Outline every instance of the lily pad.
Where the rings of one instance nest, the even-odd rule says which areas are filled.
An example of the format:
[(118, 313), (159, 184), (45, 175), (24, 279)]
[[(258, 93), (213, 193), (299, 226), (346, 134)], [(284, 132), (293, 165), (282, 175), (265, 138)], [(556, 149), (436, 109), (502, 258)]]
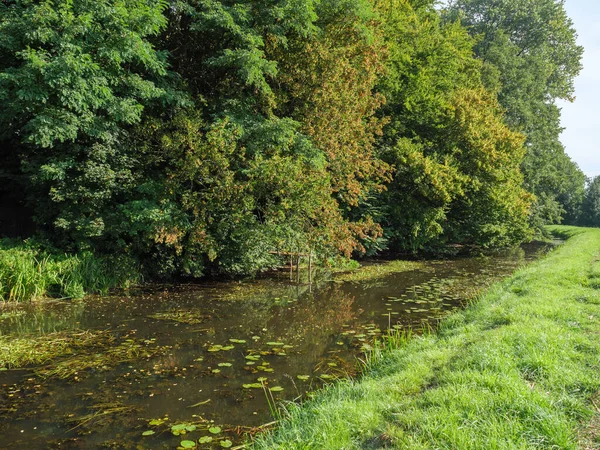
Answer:
[(245, 344), (246, 342), (245, 340), (237, 339), (229, 339), (230, 342), (235, 343), (241, 344)]
[(233, 445), (231, 440), (224, 440), (220, 442), (220, 446), (224, 448), (229, 448)]
[(185, 434), (189, 432), (195, 431), (197, 427), (194, 425), (186, 423), (181, 423), (183, 424), (177, 424), (172, 426), (171, 429), (172, 434), (176, 436), (180, 435)]
[(156, 433), (154, 432), (156, 431), (151, 430), (147, 430), (142, 433), (142, 436), (150, 436)]
[(259, 355), (247, 355), (246, 354), (245, 359), (252, 361), (257, 361), (261, 358), (260, 357)]
[(180, 442), (180, 446), (185, 449), (195, 448), (196, 447), (196, 443), (193, 441), (188, 440), (184, 440)]
[(275, 392), (280, 392), (284, 390), (284, 388), (280, 386), (275, 386), (271, 388), (270, 387), (270, 391)]
[(158, 418), (160, 419), (153, 419), (148, 422), (149, 425), (152, 426), (159, 426), (166, 422), (165, 421), (165, 420)]
[(219, 363), (218, 366), (221, 367), (230, 367), (233, 365), (230, 363), (225, 362), (223, 363)]
[(282, 342), (267, 342), (266, 345), (273, 346), (283, 346), (286, 345)]
[(250, 383), (248, 384), (243, 384), (243, 388), (248, 389), (260, 389), (264, 386), (260, 383)]
[(220, 427), (216, 426), (215, 427), (211, 427), (207, 430), (212, 434), (217, 434), (221, 433), (222, 429)]
[(204, 436), (200, 438), (199, 438), (198, 442), (201, 444), (204, 444), (209, 443), (213, 441), (213, 437), (209, 436)]
[(309, 380), (310, 376), (308, 375), (297, 375), (297, 378), (302, 381), (306, 381)]

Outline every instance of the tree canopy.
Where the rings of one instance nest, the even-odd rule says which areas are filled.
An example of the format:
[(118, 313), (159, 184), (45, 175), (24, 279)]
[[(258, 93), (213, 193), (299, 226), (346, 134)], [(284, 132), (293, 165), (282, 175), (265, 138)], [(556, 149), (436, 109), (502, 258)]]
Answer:
[(525, 187), (537, 197), (533, 210), (532, 220), (535, 225), (558, 222), (564, 218), (573, 223), (578, 213), (577, 206), (582, 201), (585, 177), (574, 162), (566, 155), (559, 138), (562, 129), (560, 123), (560, 109), (556, 104), (557, 99), (572, 101), (574, 97), (574, 80), (580, 71), (583, 48), (576, 44), (576, 33), (571, 20), (567, 15), (562, 0), (451, 0), (446, 11), (446, 19), (451, 21), (460, 20), (476, 40), (475, 53), (483, 63), (483, 80), (487, 88), (497, 92), (499, 102), (505, 111), (506, 122), (513, 129), (525, 134), (527, 151), (521, 166), (525, 179)]
[[(24, 203), (39, 235), (68, 252), (87, 249), (102, 253), (126, 253), (139, 260), (152, 276), (201, 275), (209, 273), (252, 274), (281, 264), (281, 252), (312, 252), (319, 257), (373, 253), (387, 248), (398, 251), (436, 250), (448, 244), (507, 246), (529, 238), (534, 220), (553, 220), (566, 213), (575, 220), (583, 197), (582, 176), (558, 144), (559, 114), (553, 99), (570, 97), (580, 55), (571, 25), (561, 6), (549, 0), (529, 1), (535, 15), (520, 7), (508, 19), (509, 2), (462, 1), (441, 14), (431, 1), (401, 0), (125, 0), (41, 0), (5, 0), (0, 6), (0, 156), (7, 162), (1, 171), (0, 206)], [(529, 36), (528, 27), (536, 25), (540, 33)]]

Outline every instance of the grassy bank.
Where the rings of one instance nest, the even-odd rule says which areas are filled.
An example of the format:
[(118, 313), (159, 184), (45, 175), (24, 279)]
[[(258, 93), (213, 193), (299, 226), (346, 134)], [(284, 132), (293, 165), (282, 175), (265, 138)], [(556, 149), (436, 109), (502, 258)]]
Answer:
[(44, 249), (40, 245), (6, 240), (0, 240), (0, 301), (27, 301), (45, 297), (59, 297), (78, 298), (88, 293), (104, 293), (114, 287), (126, 287), (139, 281), (139, 271), (135, 264), (127, 258), (98, 256), (88, 253), (69, 255)]
[(599, 430), (594, 428), (600, 414), (593, 401), (600, 387), (600, 230), (557, 227), (552, 230), (568, 238), (568, 242), (543, 259), (519, 271), (506, 281), (493, 286), (477, 303), (445, 320), (435, 334), (398, 341), (398, 347), (375, 355), (362, 379), (333, 384), (300, 406), (288, 405), (289, 413), (274, 433), (259, 436), (254, 443), (254, 449), (364, 449), (387, 448), (425, 449), (568, 449), (600, 447)]

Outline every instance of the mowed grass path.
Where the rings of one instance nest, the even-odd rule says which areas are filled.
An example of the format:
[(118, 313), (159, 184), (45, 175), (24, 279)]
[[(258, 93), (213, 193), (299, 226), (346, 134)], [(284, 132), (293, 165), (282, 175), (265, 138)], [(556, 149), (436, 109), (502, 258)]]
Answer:
[(414, 338), (374, 358), (362, 378), (333, 384), (300, 406), (288, 405), (289, 414), (274, 432), (257, 436), (253, 449), (377, 449), (382, 448), (419, 449), (585, 449), (600, 448), (597, 425), (600, 416), (594, 399), (600, 388), (600, 230), (553, 226), (553, 231), (569, 238), (565, 244), (541, 260), (517, 272), (509, 279), (494, 286), (472, 306), (445, 319), (435, 334)]

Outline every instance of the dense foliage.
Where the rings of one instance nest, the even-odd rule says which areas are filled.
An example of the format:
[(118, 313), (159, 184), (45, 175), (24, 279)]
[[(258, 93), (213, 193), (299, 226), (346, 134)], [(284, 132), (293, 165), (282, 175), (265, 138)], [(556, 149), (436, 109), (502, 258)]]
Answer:
[[(0, 211), (20, 211), (10, 220), (0, 221), (0, 234), (24, 234), (23, 217), (32, 218), (36, 233), (63, 250), (129, 255), (153, 275), (251, 274), (280, 264), (283, 253), (312, 253), (318, 257), (374, 252), (387, 248), (414, 251), (454, 244), (501, 246), (517, 243), (530, 236), (532, 217), (554, 220), (565, 210), (574, 217), (581, 201), (580, 174), (558, 145), (558, 112), (552, 100), (571, 96), (572, 78), (579, 69), (580, 48), (573, 45), (574, 33), (565, 15), (552, 18), (566, 47), (553, 46), (555, 29), (535, 36), (531, 59), (520, 61), (503, 27), (493, 33), (496, 51), (513, 53), (509, 68), (484, 55), (482, 40), (469, 35), (474, 26), (436, 11), (433, 1), (401, 0), (124, 0), (8, 0), (0, 2), (0, 156), (6, 163), (0, 169)], [(530, 100), (511, 106), (521, 88), (514, 83), (526, 77), (537, 90)], [(530, 165), (551, 167), (546, 171), (529, 170)], [(541, 87), (532, 82), (546, 74)], [(555, 1), (537, 0), (541, 7)]]
[(583, 48), (576, 44), (576, 35), (572, 22), (566, 14), (563, 0), (451, 0), (445, 16), (450, 20), (459, 19), (477, 40), (474, 51), (484, 64), (483, 79), (486, 87), (497, 92), (499, 101), (505, 111), (506, 122), (512, 128), (525, 134), (527, 151), (521, 165), (525, 180), (525, 187), (537, 197), (532, 213), (532, 220), (535, 225), (559, 222), (563, 219), (573, 224), (577, 219), (585, 185), (585, 176), (573, 161), (566, 155), (559, 138), (562, 129), (560, 125), (560, 109), (556, 104), (556, 99), (573, 100), (575, 78), (581, 69), (581, 59)]
[(596, 176), (588, 184), (585, 191), (585, 195), (582, 206), (582, 212), (580, 217), (580, 221), (582, 225), (597, 227), (600, 227), (600, 176)]

